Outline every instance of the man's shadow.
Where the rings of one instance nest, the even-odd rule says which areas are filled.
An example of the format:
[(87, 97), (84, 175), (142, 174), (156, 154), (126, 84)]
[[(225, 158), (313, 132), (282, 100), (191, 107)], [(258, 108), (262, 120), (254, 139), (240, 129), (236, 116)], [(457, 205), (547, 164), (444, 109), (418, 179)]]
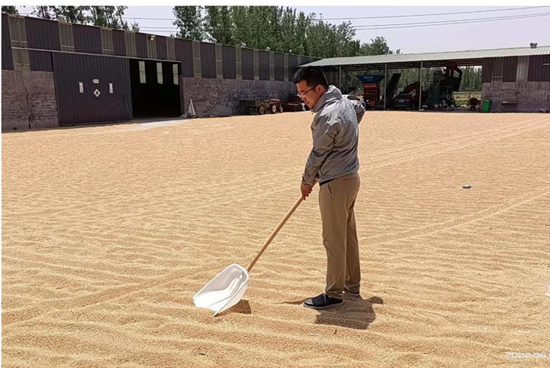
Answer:
[[(376, 319), (376, 315), (372, 305), (377, 304), (384, 304), (383, 300), (379, 297), (373, 296), (367, 299), (363, 299), (362, 297), (356, 297), (344, 296), (344, 301), (342, 305), (326, 309), (317, 310), (319, 313), (316, 319), (317, 324), (331, 325), (362, 330), (366, 330), (371, 323)], [(305, 300), (286, 302), (284, 304), (302, 305)]]

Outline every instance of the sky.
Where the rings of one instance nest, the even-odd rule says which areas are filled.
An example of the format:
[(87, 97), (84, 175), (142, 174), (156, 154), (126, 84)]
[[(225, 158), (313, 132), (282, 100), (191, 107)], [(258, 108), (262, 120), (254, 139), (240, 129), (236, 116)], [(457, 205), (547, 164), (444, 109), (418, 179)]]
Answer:
[[(314, 13), (318, 16), (322, 15), (327, 22), (338, 24), (350, 20), (355, 27), (399, 25), (403, 23), (410, 23), (459, 20), (472, 20), (482, 18), (513, 17), (544, 13), (545, 16), (473, 23), (418, 27), (383, 29), (372, 30), (356, 28), (356, 38), (366, 43), (378, 36), (385, 37), (391, 50), (400, 49), (402, 53), (416, 53), (516, 47), (528, 47), (531, 42), (550, 46), (550, 6), (527, 9), (507, 10), (518, 6), (507, 5), (505, 6), (464, 6), (460, 7), (450, 6), (386, 6), (382, 7), (362, 6), (295, 6), (297, 10), (307, 14)], [(129, 6), (125, 13), (125, 18), (131, 22), (135, 21), (139, 24), (141, 32), (168, 35), (177, 31), (173, 23), (172, 6)], [(30, 13), (31, 7), (19, 8), (20, 13)], [(447, 14), (458, 12), (485, 11), (492, 11), (463, 14)], [(445, 13), (440, 15), (418, 16), (419, 14)], [(350, 19), (358, 17), (373, 17), (370, 19)], [(142, 19), (138, 18), (164, 18), (164, 20)], [(414, 17), (394, 17), (404, 15), (418, 15)], [(531, 4), (520, 7), (533, 7), (538, 5)], [(345, 18), (335, 20), (329, 18)], [(396, 18), (381, 18), (390, 16)]]

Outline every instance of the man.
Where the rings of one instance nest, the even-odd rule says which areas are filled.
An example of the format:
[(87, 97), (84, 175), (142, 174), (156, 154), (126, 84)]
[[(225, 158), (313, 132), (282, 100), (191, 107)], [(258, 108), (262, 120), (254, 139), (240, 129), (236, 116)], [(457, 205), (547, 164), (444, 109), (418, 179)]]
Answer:
[(300, 97), (315, 115), (311, 126), (313, 137), (313, 148), (308, 158), (302, 178), (301, 191), (304, 200), (309, 196), (315, 183), (320, 182), (319, 203), (322, 221), (322, 236), (327, 255), (327, 271), (325, 292), (315, 297), (304, 300), (304, 306), (316, 309), (321, 309), (341, 305), (344, 292), (350, 296), (359, 297), (360, 283), (360, 272), (359, 253), (354, 211), (354, 205), (360, 185), (360, 179), (357, 173), (359, 166), (357, 154), (358, 144), (358, 125), (365, 111), (360, 101), (353, 101), (342, 97), (340, 90), (334, 86), (329, 86), (321, 69), (314, 67), (305, 67), (296, 72), (293, 79)]

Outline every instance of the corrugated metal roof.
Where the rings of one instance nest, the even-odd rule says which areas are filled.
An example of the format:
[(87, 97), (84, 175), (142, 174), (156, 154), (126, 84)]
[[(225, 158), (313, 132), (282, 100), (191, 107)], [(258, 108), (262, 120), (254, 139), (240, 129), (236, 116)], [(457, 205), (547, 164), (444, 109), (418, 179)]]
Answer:
[(369, 56), (364, 56), (337, 58), (328, 58), (302, 65), (305, 66), (341, 66), (367, 64), (406, 63), (412, 63), (426, 61), (464, 60), (519, 56), (542, 55), (550, 55), (550, 46), (540, 46), (536, 48), (525, 47), (523, 48), (511, 48), (480, 50), (475, 50), (448, 52), (420, 53), (421, 54), (396, 54)]

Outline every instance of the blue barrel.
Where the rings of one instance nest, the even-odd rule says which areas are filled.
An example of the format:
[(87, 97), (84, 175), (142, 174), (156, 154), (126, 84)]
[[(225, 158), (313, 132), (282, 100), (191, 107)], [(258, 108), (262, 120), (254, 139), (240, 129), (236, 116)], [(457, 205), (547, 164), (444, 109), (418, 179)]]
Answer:
[(358, 75), (357, 77), (363, 84), (368, 83), (378, 83), (384, 79), (384, 76), (382, 75)]

